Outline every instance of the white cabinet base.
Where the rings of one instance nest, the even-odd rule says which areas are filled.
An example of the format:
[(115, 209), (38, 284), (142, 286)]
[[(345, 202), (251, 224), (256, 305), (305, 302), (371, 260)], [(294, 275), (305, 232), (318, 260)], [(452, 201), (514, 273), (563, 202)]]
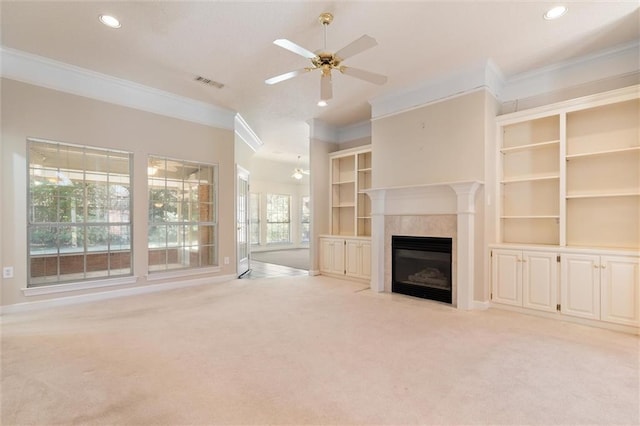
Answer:
[(370, 281), (371, 273), (371, 241), (367, 238), (343, 238), (331, 236), (320, 237), (320, 274), (366, 282)]
[(636, 334), (640, 334), (640, 257), (630, 251), (601, 250), (570, 247), (553, 247), (506, 245), (491, 246), (492, 296), (492, 307), (528, 313)]

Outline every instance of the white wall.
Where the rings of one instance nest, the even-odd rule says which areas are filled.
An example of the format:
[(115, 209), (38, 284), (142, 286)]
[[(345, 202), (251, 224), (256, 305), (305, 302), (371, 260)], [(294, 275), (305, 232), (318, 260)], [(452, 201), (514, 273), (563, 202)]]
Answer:
[[(11, 279), (4, 279), (1, 284), (2, 305), (105, 291), (105, 288), (26, 297), (21, 290), (27, 283), (27, 168), (26, 159), (27, 137), (130, 151), (134, 154), (133, 187), (133, 227), (134, 275), (139, 278), (133, 287), (151, 284), (147, 279), (147, 187), (146, 178), (147, 156), (151, 154), (186, 160), (219, 164), (218, 216), (219, 220), (219, 272), (208, 272), (207, 277), (231, 275), (235, 274), (234, 191), (235, 172), (233, 132), (82, 97), (2, 78), (2, 147), (2, 220), (1, 227), (2, 265), (15, 267), (15, 276)], [(154, 284), (177, 279), (153, 280)], [(224, 257), (231, 258), (227, 266), (223, 261)]]

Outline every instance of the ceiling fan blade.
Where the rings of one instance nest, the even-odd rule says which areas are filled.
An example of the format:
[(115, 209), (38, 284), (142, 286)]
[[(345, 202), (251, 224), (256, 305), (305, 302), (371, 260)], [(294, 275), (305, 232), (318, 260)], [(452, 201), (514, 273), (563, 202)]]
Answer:
[(312, 59), (316, 57), (316, 54), (286, 39), (276, 39), (273, 43), (285, 49), (309, 59)]
[(334, 57), (335, 56), (343, 60), (353, 56), (377, 45), (377, 43), (374, 38), (367, 35), (363, 35), (358, 39), (352, 42), (335, 53)]
[(320, 99), (325, 101), (331, 99), (332, 97), (332, 89), (331, 74), (329, 73), (324, 73), (324, 71), (321, 77), (321, 95)]
[(295, 77), (303, 73), (310, 71), (310, 69), (308, 68), (304, 68), (302, 69), (293, 71), (282, 74), (265, 80), (265, 83), (270, 85), (278, 83)]
[(387, 83), (387, 77), (383, 75), (356, 68), (344, 66), (340, 66), (339, 69), (341, 73), (370, 82), (376, 84), (381, 85)]

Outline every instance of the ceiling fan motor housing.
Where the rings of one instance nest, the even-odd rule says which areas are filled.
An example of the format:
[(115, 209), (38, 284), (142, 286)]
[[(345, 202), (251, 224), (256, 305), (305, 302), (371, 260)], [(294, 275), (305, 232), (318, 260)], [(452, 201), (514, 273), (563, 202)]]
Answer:
[(319, 52), (315, 58), (311, 59), (311, 61), (316, 68), (324, 68), (327, 66), (330, 68), (337, 68), (342, 60), (330, 52)]

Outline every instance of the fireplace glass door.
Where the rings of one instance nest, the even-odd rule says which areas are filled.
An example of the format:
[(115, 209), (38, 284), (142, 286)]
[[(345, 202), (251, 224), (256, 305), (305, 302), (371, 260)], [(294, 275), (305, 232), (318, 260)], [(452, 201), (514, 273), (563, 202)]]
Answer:
[(439, 301), (452, 304), (452, 238), (428, 237), (392, 236), (392, 291), (413, 296)]

